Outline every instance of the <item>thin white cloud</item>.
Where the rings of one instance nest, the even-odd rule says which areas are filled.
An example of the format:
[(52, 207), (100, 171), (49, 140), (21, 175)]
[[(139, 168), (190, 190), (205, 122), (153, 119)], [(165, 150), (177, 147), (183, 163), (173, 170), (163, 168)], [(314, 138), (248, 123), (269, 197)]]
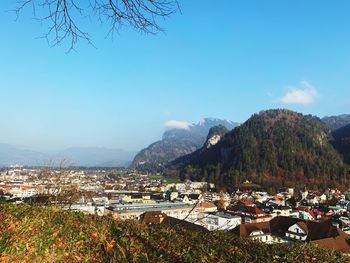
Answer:
[(186, 129), (186, 130), (190, 128), (193, 124), (189, 123), (191, 122), (184, 121), (170, 120), (165, 123), (165, 127), (169, 129)]
[(310, 83), (306, 81), (302, 81), (299, 87), (292, 86), (288, 88), (288, 92), (282, 97), (277, 100), (278, 102), (286, 104), (294, 104), (307, 105), (315, 103), (318, 98), (319, 98), (319, 94), (315, 87), (310, 84)]

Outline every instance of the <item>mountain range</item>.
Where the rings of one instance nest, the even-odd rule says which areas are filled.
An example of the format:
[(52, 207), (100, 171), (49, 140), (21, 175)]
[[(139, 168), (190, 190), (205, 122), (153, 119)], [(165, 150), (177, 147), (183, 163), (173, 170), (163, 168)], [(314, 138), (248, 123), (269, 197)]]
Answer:
[(20, 165), (29, 166), (41, 166), (53, 161), (61, 160), (65, 160), (74, 166), (99, 167), (124, 167), (129, 165), (135, 153), (119, 149), (113, 149), (98, 147), (92, 147), (88, 148), (80, 147), (70, 148), (60, 151), (48, 153), (24, 149), (5, 144), (0, 144), (0, 166)]
[[(51, 160), (60, 160), (64, 159), (76, 166), (99, 167), (112, 167), (127, 166), (131, 163), (130, 168), (146, 171), (164, 171), (177, 174), (183, 177), (196, 177), (197, 179), (213, 181), (212, 171), (207, 167), (215, 168), (217, 173), (231, 173), (230, 177), (234, 177), (232, 173), (239, 174), (242, 178), (249, 174), (253, 177), (264, 174), (259, 180), (263, 180), (272, 175), (285, 176), (289, 181), (289, 173), (310, 179), (316, 174), (328, 174), (332, 171), (337, 175), (344, 172), (344, 163), (350, 165), (350, 115), (329, 116), (321, 119), (314, 116), (305, 115), (286, 110), (268, 110), (254, 115), (242, 125), (231, 121), (212, 118), (206, 118), (198, 123), (193, 123), (182, 128), (175, 128), (165, 131), (161, 140), (157, 141), (141, 151), (135, 156), (133, 152), (115, 149), (93, 147), (89, 148), (77, 147), (49, 153), (24, 149), (5, 144), (0, 144), (0, 166), (7, 166), (17, 164), (29, 166), (40, 166)], [(302, 170), (296, 172), (293, 167), (301, 165)], [(318, 140), (322, 143), (322, 147), (314, 143)], [(196, 173), (203, 173), (198, 177), (193, 175)], [(323, 167), (326, 162), (328, 169)], [(226, 181), (222, 177), (219, 181)], [(339, 171), (334, 171), (336, 166)]]
[(171, 161), (179, 157), (193, 152), (202, 147), (206, 140), (209, 131), (213, 126), (221, 125), (230, 130), (239, 125), (236, 123), (231, 121), (214, 118), (205, 118), (196, 124), (192, 124), (185, 128), (176, 128), (170, 129), (164, 132), (162, 139), (150, 145), (146, 148), (140, 151), (135, 157), (130, 167), (134, 169), (145, 171), (163, 171), (164, 167)]
[[(321, 188), (327, 185), (338, 186), (349, 180), (349, 167), (344, 163), (349, 157), (350, 126), (342, 126), (346, 123), (340, 124), (336, 120), (331, 122), (325, 122), (315, 116), (305, 115), (291, 111), (278, 109), (263, 111), (254, 115), (241, 125), (228, 132), (212, 147), (207, 147), (206, 143), (199, 150), (172, 161), (167, 167), (166, 174), (179, 176), (183, 179), (202, 180), (212, 182), (221, 187), (238, 187), (243, 180), (250, 180), (267, 187), (291, 186), (296, 187), (306, 184)], [(341, 127), (331, 132), (332, 127)]]
[(43, 163), (47, 158), (46, 154), (45, 154), (41, 152), (31, 150), (18, 148), (8, 144), (0, 144), (0, 166), (6, 166), (18, 164), (23, 165), (30, 166), (28, 165), (33, 166), (42, 165)]
[(350, 124), (350, 114), (341, 114), (343, 115), (331, 116), (327, 116), (322, 118), (321, 120), (333, 131), (338, 129), (349, 124)]

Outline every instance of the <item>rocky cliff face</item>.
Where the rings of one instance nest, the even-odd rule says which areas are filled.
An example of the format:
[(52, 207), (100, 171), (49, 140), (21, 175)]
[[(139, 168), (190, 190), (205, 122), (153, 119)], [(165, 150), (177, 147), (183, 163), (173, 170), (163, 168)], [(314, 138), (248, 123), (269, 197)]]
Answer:
[(229, 131), (226, 127), (222, 125), (218, 125), (211, 128), (209, 131), (205, 145), (205, 148), (209, 149), (211, 147), (217, 144), (224, 135)]
[[(206, 141), (209, 132), (212, 127), (220, 125), (226, 129), (231, 130), (239, 124), (230, 121), (211, 118), (206, 118), (196, 124), (191, 125), (185, 129), (175, 129), (167, 130), (163, 135), (162, 140), (156, 142), (139, 152), (135, 157), (130, 167), (136, 169), (146, 171), (162, 171), (165, 166), (171, 161), (177, 158), (193, 152), (202, 147)], [(213, 144), (219, 138), (217, 138), (212, 140)]]

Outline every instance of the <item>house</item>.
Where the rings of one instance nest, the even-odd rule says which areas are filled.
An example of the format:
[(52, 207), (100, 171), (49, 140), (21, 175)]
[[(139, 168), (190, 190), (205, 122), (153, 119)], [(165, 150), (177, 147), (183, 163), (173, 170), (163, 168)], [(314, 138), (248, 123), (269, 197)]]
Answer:
[(197, 205), (203, 208), (204, 210), (205, 208), (205, 212), (217, 212), (217, 210), (218, 210), (216, 205), (214, 203), (205, 201), (202, 201)]
[(175, 191), (167, 191), (166, 194), (166, 199), (170, 201), (172, 201), (176, 199), (177, 197), (178, 199), (179, 193)]
[(287, 231), (286, 232), (286, 237), (292, 239), (303, 241), (305, 241), (308, 235), (308, 228), (304, 222), (300, 221), (301, 222), (298, 222), (289, 227)]
[(140, 215), (140, 222), (141, 222), (148, 225), (153, 224), (159, 224), (163, 222), (163, 221), (167, 216), (166, 214), (160, 211), (148, 211)]
[(102, 206), (107, 205), (109, 204), (109, 200), (108, 197), (102, 196), (104, 197), (92, 197), (93, 204), (97, 206)]
[(241, 237), (250, 238), (254, 240), (255, 240), (267, 243), (273, 243), (272, 241), (272, 237), (269, 222), (262, 222), (258, 223), (243, 224), (236, 226), (231, 232)]
[(151, 194), (149, 193), (132, 193), (128, 194), (125, 194), (123, 198), (122, 199), (123, 202), (130, 203), (138, 203), (136, 202), (145, 203), (150, 203), (154, 202), (151, 198)]
[(241, 205), (235, 205), (227, 208), (227, 212), (231, 214), (240, 216), (242, 219), (242, 224), (251, 223), (265, 222), (270, 220), (271, 216), (268, 215), (264, 212), (258, 208), (256, 207)]
[[(326, 239), (333, 238), (331, 239), (337, 238), (339, 243), (339, 239), (344, 239), (348, 243), (349, 236), (344, 232), (338, 228), (332, 225), (329, 221), (320, 223), (321, 222), (305, 221), (298, 221), (289, 227), (285, 234), (286, 238), (297, 241), (305, 241), (309, 242), (314, 241), (320, 244)], [(350, 253), (350, 246), (348, 250)], [(330, 242), (330, 240), (327, 241)]]
[(311, 241), (311, 243), (315, 244), (321, 247), (328, 249), (333, 250), (344, 253), (350, 253), (350, 251), (349, 246), (350, 248), (349, 240), (339, 236), (335, 237), (333, 237), (321, 239), (319, 240)]
[(186, 184), (182, 183), (179, 183), (175, 184), (175, 189), (180, 192), (182, 192), (186, 191)]
[(252, 195), (256, 202), (263, 203), (267, 201), (269, 198), (270, 200), (270, 197), (267, 192), (254, 192)]
[(345, 192), (344, 194), (340, 191), (337, 189), (327, 189), (325, 193), (327, 198), (328, 199), (330, 200), (335, 199), (339, 201), (345, 201), (346, 199)]
[(315, 205), (319, 204), (319, 200), (317, 196), (318, 195), (316, 195), (312, 193), (313, 194), (308, 194), (305, 199), (306, 203), (309, 205)]
[(202, 189), (206, 187), (207, 187), (208, 183), (206, 182), (191, 182), (190, 185), (191, 188), (194, 189)]
[(302, 201), (303, 199), (304, 201), (307, 197), (309, 193), (306, 187), (306, 185), (303, 189), (303, 190), (300, 191)]
[(233, 216), (229, 214), (222, 213), (222, 212), (212, 214), (208, 213), (199, 213), (197, 219), (193, 222), (196, 224), (200, 225), (204, 227), (210, 231), (217, 230), (230, 230), (234, 228), (238, 225), (241, 224), (241, 217), (237, 216)]
[(195, 194), (191, 193), (189, 194), (181, 194), (178, 196), (178, 200), (182, 201), (184, 203), (190, 204), (194, 204), (202, 200), (203, 200), (203, 199), (201, 194)]
[(273, 217), (280, 216), (290, 216), (294, 215), (292, 208), (288, 206), (283, 206), (273, 205), (275, 206), (270, 206), (269, 209), (270, 210), (269, 215)]
[(24, 182), (10, 182), (10, 184), (5, 184), (0, 187), (3, 192), (3, 195), (8, 195), (14, 197), (12, 198), (17, 198), (21, 199), (30, 197), (35, 196), (41, 193), (43, 189), (41, 186), (33, 185), (26, 185), (22, 183)]
[(323, 204), (327, 201), (327, 197), (326, 194), (322, 193), (323, 194), (318, 195), (319, 203)]
[(304, 220), (314, 220), (316, 219), (314, 213), (313, 213), (311, 208), (310, 207), (306, 207), (300, 206), (301, 207), (297, 207), (296, 209), (298, 212), (297, 218)]
[(295, 242), (297, 241), (302, 242), (311, 242), (323, 247), (335, 250), (341, 252), (350, 252), (350, 244), (348, 235), (340, 229), (334, 226), (329, 222), (321, 222), (306, 221), (295, 218), (279, 216), (272, 219), (268, 222), (255, 223), (240, 225), (233, 229), (231, 232), (241, 237), (246, 237), (263, 242), (270, 243)]
[(282, 217), (277, 217), (271, 220), (270, 223), (271, 231), (273, 235), (285, 238), (290, 241), (304, 241), (309, 242), (323, 239), (332, 237), (333, 238), (339, 236), (347, 239), (348, 235), (340, 229), (332, 225), (331, 221), (321, 222), (317, 222), (305, 220), (301, 220), (297, 218), (284, 217), (280, 216)]
[(86, 214), (95, 214), (101, 216), (103, 216), (105, 212), (105, 206), (100, 206), (94, 205), (91, 203), (84, 203), (78, 202), (73, 204), (64, 206), (63, 209), (65, 210), (78, 211), (82, 212)]
[(266, 204), (267, 206), (272, 205), (284, 206), (286, 205), (285, 198), (283, 195), (278, 194), (274, 196), (269, 200), (268, 200)]
[(215, 205), (211, 203), (207, 202), (200, 202), (195, 205), (188, 204), (181, 202), (155, 202), (153, 203), (122, 203), (110, 204), (110, 206), (105, 209), (105, 214), (111, 214), (115, 219), (128, 220), (139, 220), (142, 214), (149, 211), (159, 211), (167, 215), (180, 219), (188, 218), (190, 214), (191, 215), (197, 213), (214, 212), (218, 210)]
[(331, 221), (333, 225), (339, 228), (345, 232), (345, 233), (350, 234), (350, 221), (349, 217), (346, 217), (342, 216), (338, 218), (331, 218)]

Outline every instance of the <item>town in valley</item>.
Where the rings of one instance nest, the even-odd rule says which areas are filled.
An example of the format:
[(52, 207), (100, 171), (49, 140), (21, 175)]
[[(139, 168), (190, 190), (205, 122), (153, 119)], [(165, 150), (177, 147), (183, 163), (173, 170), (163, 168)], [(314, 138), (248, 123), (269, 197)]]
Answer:
[(164, 177), (160, 174), (146, 174), (124, 168), (115, 169), (111, 168), (60, 168), (10, 166), (1, 169), (0, 178), (0, 199), (2, 203), (8, 203), (53, 206), (59, 206), (66, 210), (78, 211), (86, 214), (109, 215), (116, 220), (133, 220), (148, 225), (162, 224), (169, 225), (181, 225), (186, 228), (204, 231), (228, 231), (237, 236), (251, 239), (270, 244), (277, 243), (309, 242), (317, 244), (322, 247), (350, 254), (350, 247), (347, 241), (347, 237), (350, 232), (350, 221), (348, 211), (350, 200), (350, 191), (342, 191), (330, 188), (323, 192), (315, 191), (305, 188), (297, 190), (293, 188), (284, 188), (274, 193), (268, 193), (253, 182), (245, 181), (241, 183), (241, 187), (232, 192), (218, 191), (213, 183), (201, 182), (181, 181), (177, 179)]

